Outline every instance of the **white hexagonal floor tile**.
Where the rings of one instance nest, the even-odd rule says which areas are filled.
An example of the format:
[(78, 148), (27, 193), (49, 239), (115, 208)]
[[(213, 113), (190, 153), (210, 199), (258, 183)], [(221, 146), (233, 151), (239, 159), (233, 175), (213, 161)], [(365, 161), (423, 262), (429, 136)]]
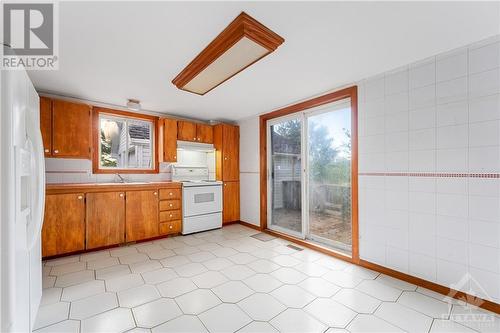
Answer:
[(213, 292), (224, 302), (235, 303), (250, 295), (254, 293), (254, 291), (248, 287), (241, 281), (230, 281), (212, 289)]
[(282, 282), (273, 277), (268, 274), (256, 274), (242, 281), (255, 291), (258, 292), (268, 293), (282, 285)]
[(216, 307), (205, 312), (198, 316), (199, 318), (211, 333), (220, 332), (235, 332), (246, 325), (252, 321), (250, 317), (246, 314), (237, 306), (233, 304), (221, 304)]
[(253, 320), (262, 321), (268, 321), (286, 309), (284, 305), (268, 294), (258, 293), (250, 296), (237, 303)]
[(143, 327), (150, 328), (156, 326), (179, 316), (183, 314), (174, 300), (170, 299), (163, 298), (152, 302), (141, 305), (132, 309), (135, 318), (138, 326)]
[(160, 269), (148, 272), (142, 273), (142, 276), (145, 282), (149, 284), (156, 284), (170, 280), (179, 276), (177, 274), (173, 269), (167, 268), (162, 268)]
[(214, 270), (219, 271), (224, 269), (228, 267), (233, 265), (233, 263), (227, 259), (225, 258), (217, 258), (210, 260), (203, 263), (205, 267), (206, 267), (211, 270)]
[(314, 296), (303, 289), (297, 286), (293, 285), (284, 285), (271, 292), (271, 295), (276, 298), (282, 303), (288, 307), (297, 308), (302, 308), (315, 299), (315, 296)]
[(199, 263), (190, 263), (185, 265), (177, 267), (174, 268), (178, 275), (182, 277), (191, 277), (202, 273), (207, 271), (206, 267)]
[(162, 296), (165, 297), (174, 298), (194, 290), (198, 287), (188, 278), (176, 278), (157, 285), (157, 288)]
[(325, 298), (318, 298), (312, 302), (305, 307), (304, 310), (324, 323), (331, 327), (343, 328), (358, 314), (345, 306), (331, 299)]
[(251, 269), (244, 265), (234, 265), (221, 270), (221, 274), (222, 273), (231, 280), (243, 280), (257, 273), (254, 272), (256, 271), (251, 270)]
[(86, 319), (81, 322), (81, 332), (83, 333), (90, 332), (88, 333), (103, 332), (122, 332), (134, 328), (136, 325), (133, 318), (132, 313), (130, 309), (120, 308), (116, 309), (102, 313), (96, 316)]
[(380, 305), (381, 301), (368, 295), (361, 292), (355, 289), (346, 289), (341, 290), (332, 297), (332, 299), (342, 304), (359, 313), (363, 313), (368, 314), (373, 313), (377, 308)]
[(183, 315), (167, 322), (152, 329), (152, 333), (173, 333), (171, 332), (180, 333), (202, 333), (207, 332), (206, 328), (198, 318), (197, 316), (189, 315)]
[(260, 322), (254, 321), (244, 327), (237, 332), (240, 333), (278, 333), (278, 331), (272, 326), (269, 323), (265, 322)]
[(330, 297), (337, 293), (341, 288), (323, 279), (316, 277), (310, 277), (298, 284), (302, 288), (314, 295), (320, 297)]
[(120, 306), (123, 307), (131, 308), (154, 300), (160, 298), (159, 292), (154, 286), (148, 285), (143, 285), (141, 286), (125, 290), (118, 293), (118, 297)]
[(307, 278), (307, 276), (291, 268), (285, 267), (284, 267), (272, 272), (271, 275), (273, 276), (282, 282), (288, 284), (297, 284)]
[(198, 289), (178, 297), (175, 299), (177, 303), (181, 309), (185, 314), (198, 314), (207, 310), (221, 303), (218, 297), (214, 295), (212, 291), (204, 289)]
[(300, 332), (317, 333), (324, 332), (328, 327), (307, 313), (300, 309), (288, 309), (283, 312), (271, 320), (270, 322), (279, 332), (284, 333), (296, 333)]
[(198, 287), (199, 288), (212, 288), (222, 284), (228, 281), (228, 280), (224, 275), (219, 272), (215, 271), (209, 271), (193, 277), (191, 279)]
[(81, 320), (112, 309), (118, 307), (117, 297), (115, 293), (103, 293), (82, 299), (71, 303), (71, 308), (69, 318), (74, 319)]

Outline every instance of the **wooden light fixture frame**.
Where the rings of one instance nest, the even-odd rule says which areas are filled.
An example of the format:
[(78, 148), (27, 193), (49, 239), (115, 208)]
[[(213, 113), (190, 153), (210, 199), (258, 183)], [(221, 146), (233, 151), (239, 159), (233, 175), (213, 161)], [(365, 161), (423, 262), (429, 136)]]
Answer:
[[(284, 42), (283, 38), (244, 12), (242, 12), (202, 51), (171, 81), (179, 89), (200, 95), (204, 95), (237, 74), (269, 54), (275, 50)], [(245, 37), (260, 45), (269, 51), (265, 54), (214, 86), (202, 94), (183, 89), (187, 84), (244, 37)]]

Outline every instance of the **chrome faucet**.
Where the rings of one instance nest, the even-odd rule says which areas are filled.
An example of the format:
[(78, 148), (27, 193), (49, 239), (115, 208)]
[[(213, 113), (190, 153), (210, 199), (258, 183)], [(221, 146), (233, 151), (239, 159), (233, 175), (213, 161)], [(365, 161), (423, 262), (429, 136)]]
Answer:
[(118, 173), (114, 174), (119, 178), (119, 182), (121, 183), (125, 183), (126, 182), (124, 178)]

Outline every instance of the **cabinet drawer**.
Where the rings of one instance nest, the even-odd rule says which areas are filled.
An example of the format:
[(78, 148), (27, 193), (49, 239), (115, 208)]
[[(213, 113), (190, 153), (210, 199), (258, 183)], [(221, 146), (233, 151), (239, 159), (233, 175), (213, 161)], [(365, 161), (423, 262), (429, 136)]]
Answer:
[(181, 206), (180, 200), (162, 200), (161, 202), (160, 200), (159, 207), (160, 211), (174, 210), (178, 210), (182, 207)]
[(179, 210), (175, 210), (171, 211), (163, 211), (159, 213), (159, 218), (160, 222), (168, 221), (179, 220), (181, 219), (181, 211)]
[(181, 189), (160, 189), (160, 200), (181, 199)]
[(178, 221), (164, 222), (159, 224), (159, 233), (160, 235), (164, 235), (173, 233), (177, 233), (181, 232), (181, 222), (180, 220), (176, 220)]

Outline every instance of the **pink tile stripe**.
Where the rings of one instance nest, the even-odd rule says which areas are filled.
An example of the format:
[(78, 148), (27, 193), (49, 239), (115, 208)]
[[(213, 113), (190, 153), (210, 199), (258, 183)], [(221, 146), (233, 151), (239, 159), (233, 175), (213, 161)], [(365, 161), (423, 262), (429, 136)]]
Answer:
[(496, 179), (500, 178), (500, 173), (443, 173), (421, 172), (367, 172), (365, 173), (358, 173), (359, 176), (397, 176), (420, 177), (424, 177), (447, 178), (491, 178)]

